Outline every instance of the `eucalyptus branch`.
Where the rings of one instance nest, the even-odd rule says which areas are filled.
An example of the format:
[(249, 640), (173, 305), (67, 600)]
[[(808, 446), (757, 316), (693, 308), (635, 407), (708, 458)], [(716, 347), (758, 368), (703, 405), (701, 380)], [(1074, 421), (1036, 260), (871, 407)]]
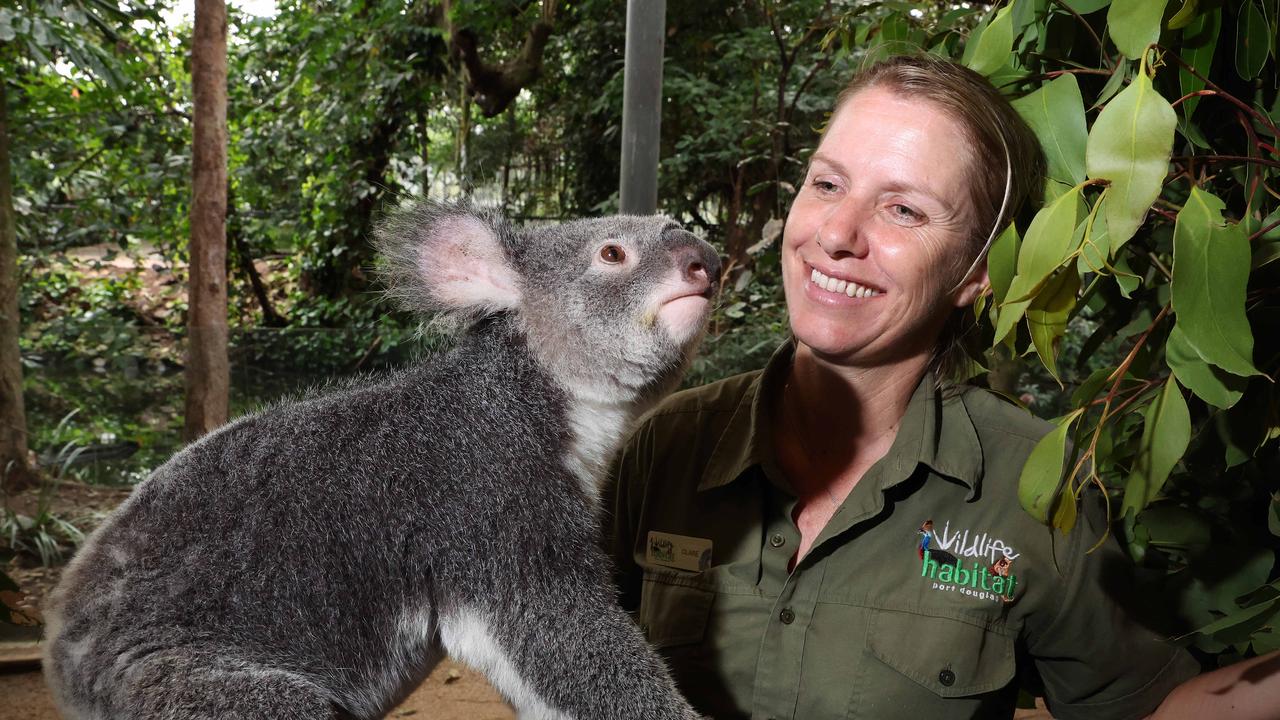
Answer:
[(1053, 79), (1065, 75), (1093, 74), (1094, 75), (1109, 76), (1113, 74), (1111, 71), (1093, 68), (1073, 68), (1069, 69), (1057, 70), (1047, 72), (1041, 75), (1029, 77), (1028, 80)]
[(1280, 161), (1275, 161), (1264, 158), (1246, 156), (1228, 155), (1196, 155), (1192, 156), (1174, 156), (1172, 160), (1181, 162), (1190, 161), (1200, 161), (1220, 163), (1252, 163), (1266, 165), (1272, 167), (1280, 168)]
[(1280, 219), (1278, 219), (1249, 236), (1248, 241), (1251, 243), (1265, 234), (1279, 226), (1280, 226)]
[(1118, 407), (1113, 411), (1111, 405), (1120, 394), (1125, 375), (1140, 351), (1156, 327), (1170, 311), (1172, 305), (1166, 304), (1137, 341), (1115, 371), (1106, 380), (1112, 382), (1112, 386), (1103, 402), (1103, 408), (1093, 432), (1089, 445), (1077, 463), (1073, 476), (1078, 474), (1087, 460), (1095, 456), (1098, 442), (1107, 420), (1118, 413), (1130, 404), (1147, 389), (1152, 381), (1147, 381)]
[(1154, 265), (1166, 278), (1171, 280), (1172, 276), (1170, 270), (1165, 267), (1153, 252), (1148, 251), (1147, 254), (1148, 258)]
[(1193, 66), (1167, 47), (1158, 44), (1154, 45), (1163, 53), (1172, 57), (1189, 72), (1201, 80), (1219, 96), (1236, 105), (1248, 113), (1260, 123), (1269, 128), (1274, 136), (1280, 136), (1280, 129), (1267, 117), (1229, 93), (1203, 75)]
[(1184, 95), (1171, 103), (1171, 107), (1175, 107), (1182, 103), (1188, 99), (1194, 97), (1217, 95), (1218, 93), (1213, 90), (1198, 90)]

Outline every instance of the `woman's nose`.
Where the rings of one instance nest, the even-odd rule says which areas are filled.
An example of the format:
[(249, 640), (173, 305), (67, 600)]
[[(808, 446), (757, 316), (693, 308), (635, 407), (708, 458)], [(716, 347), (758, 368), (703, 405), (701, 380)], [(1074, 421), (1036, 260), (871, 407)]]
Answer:
[(872, 218), (870, 209), (852, 197), (847, 197), (832, 208), (823, 223), (819, 226), (817, 240), (819, 245), (828, 256), (837, 259), (846, 256), (864, 258), (869, 250), (867, 232)]

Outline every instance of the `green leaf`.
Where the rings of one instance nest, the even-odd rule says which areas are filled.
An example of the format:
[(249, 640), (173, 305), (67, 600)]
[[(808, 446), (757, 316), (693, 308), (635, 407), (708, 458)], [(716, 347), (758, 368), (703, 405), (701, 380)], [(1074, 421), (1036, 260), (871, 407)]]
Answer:
[(1006, 300), (1015, 302), (1028, 299), (1059, 266), (1075, 251), (1083, 237), (1083, 230), (1079, 221), (1083, 205), (1081, 187), (1077, 186), (1038, 212), (1031, 222), (1018, 253), (1017, 273), (1011, 284)]
[(1233, 374), (1247, 376), (1259, 373), (1252, 363), (1253, 339), (1251, 329), (1245, 315), (1245, 298), (1251, 259), (1248, 241), (1239, 225), (1226, 225), (1222, 216), (1223, 202), (1212, 194), (1194, 187), (1176, 221), (1174, 233), (1174, 258), (1171, 283), (1173, 308), (1186, 339), (1202, 359)]
[(1032, 450), (1020, 475), (1018, 490), (1019, 499), (1023, 507), (1042, 524), (1049, 524), (1049, 516), (1055, 500), (1060, 497), (1059, 491), (1064, 467), (1067, 437), (1074, 423), (1084, 411), (1079, 409), (1055, 421), (1055, 428), (1038, 441)]
[(1089, 133), (1086, 155), (1087, 172), (1090, 178), (1103, 178), (1110, 181), (1106, 217), (1112, 248), (1117, 250), (1134, 235), (1160, 191), (1167, 172), (1177, 122), (1176, 114), (1168, 102), (1156, 92), (1144, 68), (1140, 68), (1132, 83), (1122, 91), (1103, 109)]
[(1107, 193), (1105, 189), (1086, 219), (1086, 226), (1077, 267), (1082, 276), (1085, 272), (1104, 272), (1109, 268), (1108, 260), (1114, 251), (1110, 244), (1110, 235), (1106, 221), (1105, 205)]
[(1130, 267), (1127, 258), (1122, 255), (1116, 258), (1114, 264), (1114, 277), (1122, 295), (1127, 299), (1131, 299), (1132, 293), (1137, 289), (1141, 282), (1141, 277), (1134, 273)]
[[(1219, 6), (1210, 11), (1201, 15), (1190, 22), (1182, 32), (1182, 55), (1184, 60), (1193, 67), (1204, 77), (1209, 77), (1220, 31), (1222, 10)], [(1179, 80), (1181, 93), (1185, 95), (1202, 90), (1205, 86), (1204, 81), (1180, 65)], [(1201, 98), (1197, 96), (1188, 98), (1183, 104), (1185, 117), (1191, 117)]]
[(1280, 495), (1273, 495), (1267, 518), (1268, 522), (1268, 528), (1273, 535), (1280, 537)]
[(1065, 4), (1073, 10), (1082, 15), (1086, 15), (1107, 6), (1112, 0), (1065, 0)]
[(1033, 344), (1045, 367), (1061, 386), (1061, 381), (1056, 365), (1056, 356), (1059, 342), (1065, 333), (1069, 317), (1075, 307), (1081, 280), (1074, 268), (1067, 268), (1047, 283), (1027, 308), (1026, 317)]
[(1280, 241), (1275, 241), (1270, 243), (1260, 244), (1252, 254), (1251, 263), (1251, 268), (1256, 269), (1271, 263), (1280, 258)]
[(1189, 412), (1176, 379), (1171, 376), (1162, 390), (1148, 406), (1144, 415), (1144, 425), (1135, 460), (1126, 485), (1121, 514), (1140, 511), (1156, 498), (1172, 470), (1185, 452), (1189, 442), (1191, 429)]
[(1272, 609), (1280, 600), (1279, 596), (1229, 614), (1214, 622), (1197, 629), (1197, 633), (1211, 636), (1241, 624)]
[(1272, 34), (1264, 13), (1254, 0), (1247, 0), (1242, 5), (1238, 16), (1234, 59), (1236, 72), (1245, 80), (1251, 80), (1256, 77), (1264, 65), (1271, 50)]
[(988, 253), (987, 263), (988, 277), (992, 288), (994, 300), (997, 304), (1003, 302), (1016, 271), (1016, 259), (1021, 243), (1015, 224), (1011, 223), (994, 242)]
[(1170, 503), (1162, 503), (1146, 509), (1138, 515), (1138, 522), (1147, 529), (1151, 545), (1200, 550), (1210, 545), (1212, 532), (1209, 524), (1201, 515), (1186, 507)]
[(1126, 86), (1126, 81), (1132, 76), (1133, 64), (1127, 61), (1120, 60), (1097, 97), (1093, 107), (1097, 108), (1105, 104), (1117, 93)]
[(1140, 58), (1148, 46), (1158, 41), (1166, 0), (1113, 0), (1107, 16), (1108, 30), (1115, 45), (1125, 56), (1134, 59)]
[(1072, 405), (1079, 406), (1089, 402), (1095, 397), (1105, 384), (1110, 375), (1115, 371), (1115, 367), (1104, 367), (1093, 371), (1078, 387), (1071, 397)]
[(1224, 409), (1231, 407), (1240, 399), (1247, 384), (1245, 379), (1218, 369), (1205, 362), (1187, 340), (1181, 328), (1175, 325), (1166, 343), (1166, 360), (1179, 382), (1209, 404)]
[(1190, 24), (1193, 20), (1197, 18), (1198, 0), (1184, 0), (1182, 7), (1178, 10), (1176, 14), (1169, 19), (1167, 26), (1170, 29), (1180, 29)]
[(968, 67), (985, 76), (991, 75), (1002, 67), (1009, 59), (1012, 53), (1014, 31), (1011, 11), (1017, 0), (1012, 0), (1009, 4), (997, 12), (990, 24), (985, 28), (977, 39), (975, 48), (966, 62)]
[(1075, 76), (1068, 73), (1048, 83), (1031, 94), (1013, 101), (1012, 105), (1033, 129), (1043, 148), (1048, 163), (1047, 176), (1072, 186), (1085, 181), (1084, 155), (1088, 136), (1082, 96)]

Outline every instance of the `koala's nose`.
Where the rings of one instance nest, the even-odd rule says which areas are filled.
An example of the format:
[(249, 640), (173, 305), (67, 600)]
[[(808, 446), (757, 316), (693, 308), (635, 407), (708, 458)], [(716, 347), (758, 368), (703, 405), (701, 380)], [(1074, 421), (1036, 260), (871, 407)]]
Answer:
[(710, 245), (698, 239), (699, 246), (688, 247), (680, 259), (683, 270), (684, 279), (688, 282), (696, 284), (705, 284), (708, 288), (708, 292), (712, 292), (718, 284), (721, 271), (721, 263), (718, 256)]

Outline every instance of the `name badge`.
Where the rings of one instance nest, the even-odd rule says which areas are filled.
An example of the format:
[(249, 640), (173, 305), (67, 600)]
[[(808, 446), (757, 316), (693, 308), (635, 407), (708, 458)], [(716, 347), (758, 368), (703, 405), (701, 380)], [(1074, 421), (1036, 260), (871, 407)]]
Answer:
[(712, 541), (704, 538), (692, 537), (654, 531), (649, 531), (647, 538), (646, 560), (650, 563), (688, 571), (703, 571), (710, 567), (712, 558)]

